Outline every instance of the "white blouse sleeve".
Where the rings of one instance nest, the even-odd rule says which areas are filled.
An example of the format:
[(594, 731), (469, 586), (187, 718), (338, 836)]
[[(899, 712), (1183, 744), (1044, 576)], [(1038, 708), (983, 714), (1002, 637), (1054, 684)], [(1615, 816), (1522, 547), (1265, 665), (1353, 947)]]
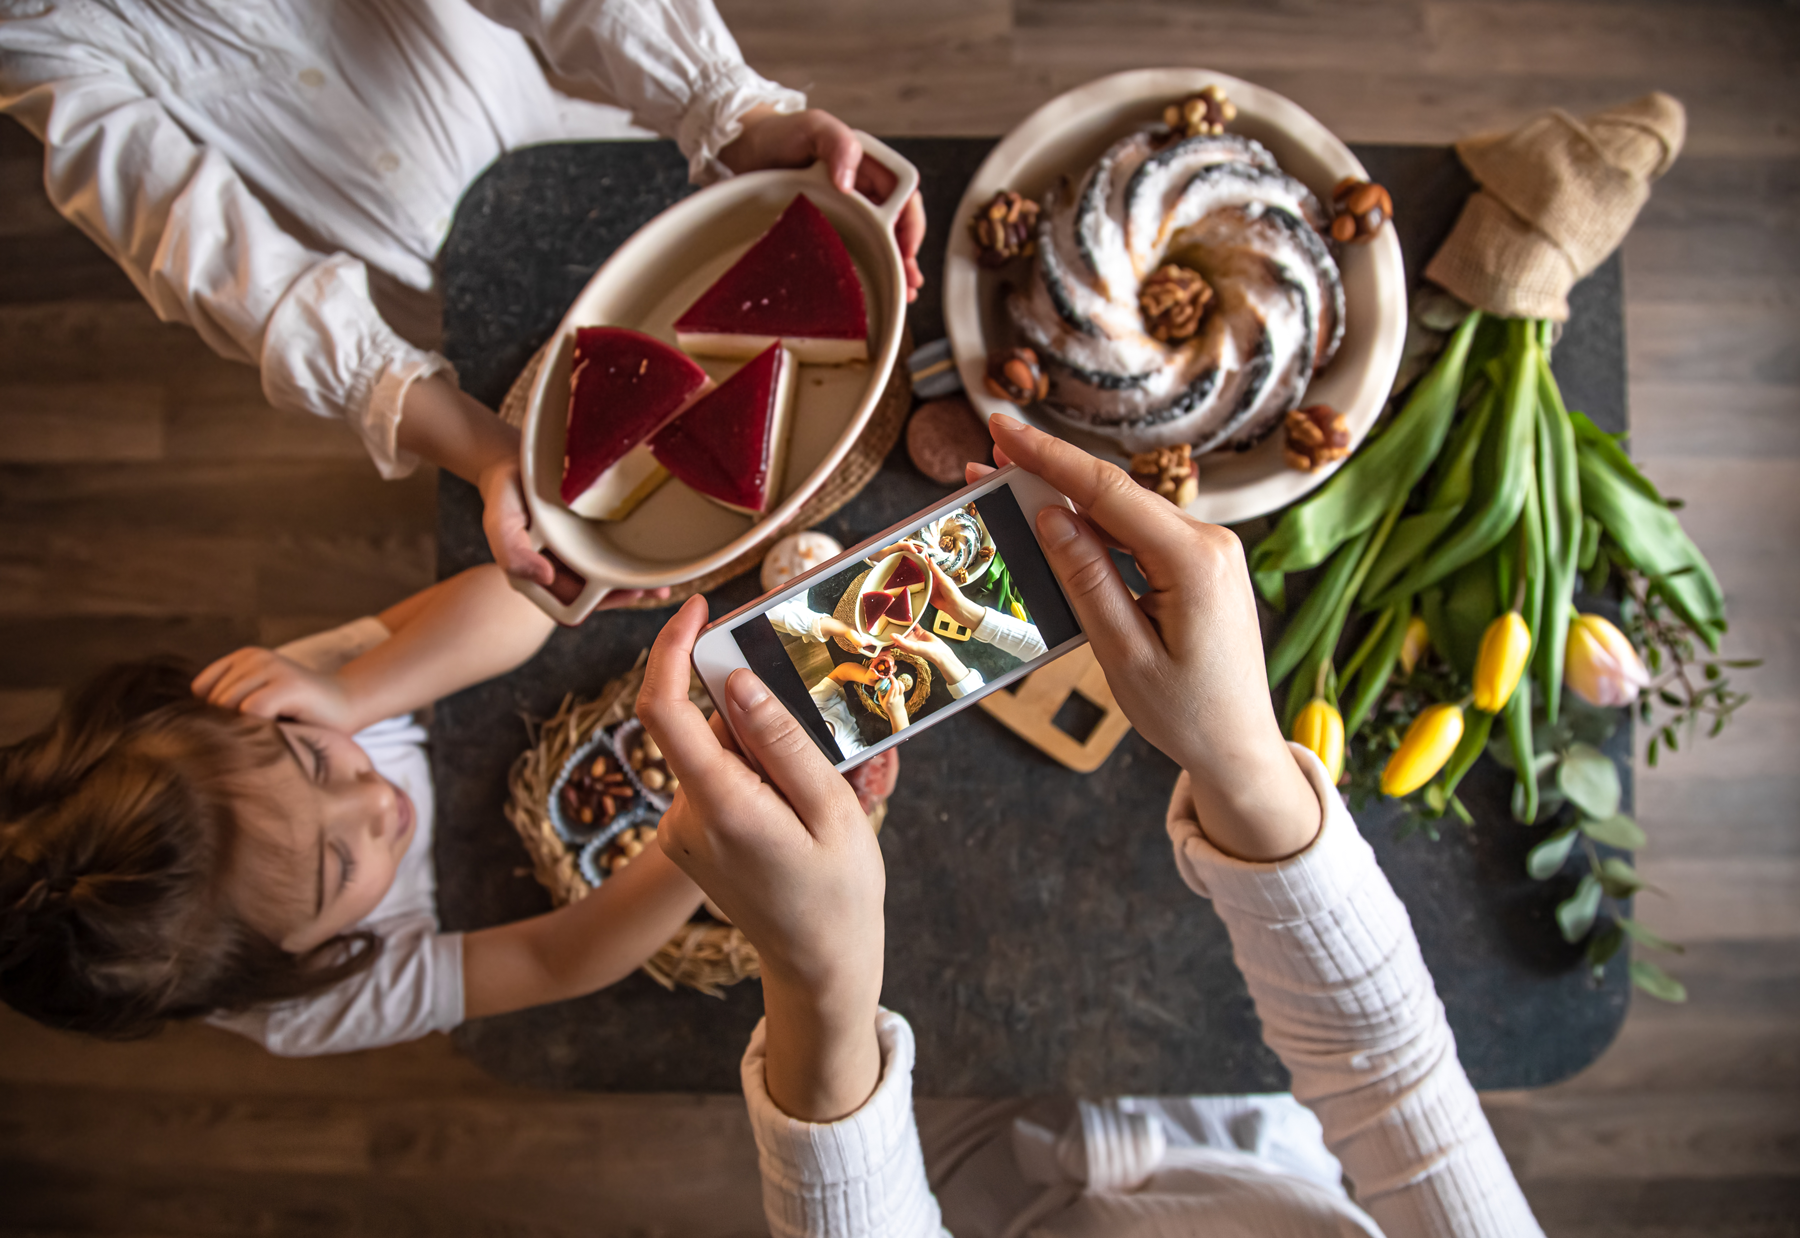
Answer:
[(1291, 744), (1325, 811), (1321, 833), (1305, 852), (1275, 864), (1236, 861), (1210, 845), (1198, 824), (1185, 773), (1178, 779), (1167, 822), (1180, 874), (1192, 889), (1210, 899), (1231, 934), (1236, 961), (1245, 976), (1268, 1042), (1292, 1074), (1294, 1095), (1318, 1114), (1329, 1146), (1356, 1187), (1356, 1198), (1390, 1238), (1522, 1238), (1542, 1235), (1456, 1056), (1455, 1042), (1407, 915), (1316, 756)]
[(974, 639), (991, 645), (1024, 661), (1029, 661), (1046, 653), (1046, 644), (1035, 625), (990, 607), (985, 609), (983, 617), (972, 635)]
[(638, 123), (674, 140), (689, 161), (690, 179), (704, 185), (730, 174), (716, 156), (742, 133), (741, 116), (762, 103), (783, 114), (805, 109), (805, 95), (762, 78), (746, 65), (736, 42), (710, 0), (470, 0), (481, 13), (529, 38), (559, 75), (592, 84), (613, 103), (630, 111)]
[(780, 632), (805, 638), (817, 643), (822, 643), (827, 639), (822, 629), (822, 623), (828, 616), (809, 607), (805, 593), (800, 594), (764, 612), (770, 624)]
[(913, 1038), (907, 1021), (891, 1011), (880, 1012), (876, 1028), (883, 1058), (881, 1078), (872, 1096), (857, 1112), (832, 1123), (810, 1123), (789, 1117), (769, 1098), (765, 1076), (765, 1022), (757, 1025), (741, 1065), (742, 1082), (761, 1164), (765, 1215), (773, 1238), (949, 1238), (928, 1184), (912, 1104)]
[(417, 462), (395, 444), (403, 399), (412, 381), (452, 369), (441, 356), (414, 348), (389, 329), (370, 300), (365, 266), (351, 255), (312, 252), (282, 229), (221, 154), (196, 142), (124, 68), (101, 53), (54, 40), (49, 32), (12, 26), (0, 61), (0, 108), (26, 125), (45, 145), (45, 186), (53, 205), (119, 264), (162, 320), (191, 325), (215, 353), (260, 367), (265, 397), (278, 408), (344, 418), (357, 431), (384, 477), (404, 476)]

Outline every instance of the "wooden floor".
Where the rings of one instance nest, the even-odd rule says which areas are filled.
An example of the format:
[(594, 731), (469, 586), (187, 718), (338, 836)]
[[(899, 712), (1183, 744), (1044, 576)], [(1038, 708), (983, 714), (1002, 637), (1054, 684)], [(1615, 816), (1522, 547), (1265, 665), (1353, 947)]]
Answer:
[[(1638, 1002), (1618, 1043), (1581, 1078), (1540, 1092), (1486, 1098), (1508, 1153), (1550, 1235), (1800, 1235), (1800, 572), (1800, 10), (1777, 2), (1417, 0), (1167, 0), (719, 0), (753, 65), (874, 133), (997, 134), (1062, 89), (1111, 71), (1164, 63), (1214, 66), (1285, 92), (1350, 140), (1441, 142), (1557, 104), (1579, 112), (1661, 87), (1689, 105), (1690, 144), (1627, 242), (1626, 275), (1634, 447), (1717, 567), (1732, 602), (1731, 648), (1768, 658), (1730, 738), (1679, 755), (1639, 780), (1645, 872), (1667, 895), (1644, 900), (1642, 918), (1690, 948), (1670, 965), (1693, 995), (1685, 1008)], [(347, 432), (265, 409), (254, 372), (213, 359), (186, 330), (158, 325), (128, 284), (42, 202), (36, 144), (0, 123), (0, 739), (24, 733), (96, 665), (162, 648), (206, 656), (365, 613), (431, 578), (433, 481), (379, 482)], [(0, 1233), (121, 1235), (730, 1234), (761, 1232), (754, 1151), (736, 1098), (611, 1098), (520, 1093), (489, 1081), (440, 1040), (328, 1061), (282, 1062), (225, 1035), (189, 1028), (148, 1043), (99, 1047), (50, 1034), (0, 1010)]]

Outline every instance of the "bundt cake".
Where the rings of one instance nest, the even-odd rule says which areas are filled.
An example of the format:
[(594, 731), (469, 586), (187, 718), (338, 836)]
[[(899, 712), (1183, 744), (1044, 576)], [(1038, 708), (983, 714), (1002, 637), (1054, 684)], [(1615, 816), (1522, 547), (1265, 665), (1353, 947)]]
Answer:
[[(1322, 231), (1330, 220), (1313, 192), (1280, 169), (1267, 148), (1232, 133), (1185, 137), (1157, 125), (1130, 134), (1111, 146), (1077, 184), (1066, 179), (1046, 196), (1039, 219), (1029, 284), (1008, 296), (1008, 311), (1017, 328), (1038, 352), (1052, 380), (1045, 407), (1069, 424), (1114, 438), (1129, 452), (1192, 443), (1195, 454), (1223, 447), (1248, 448), (1279, 425), (1304, 392), (1313, 373), (1330, 362), (1343, 335), (1344, 297), (1338, 268)], [(1167, 261), (1197, 270), (1212, 287), (1213, 300), (1193, 337), (1167, 343), (1149, 334), (1138, 297), (1145, 279)]]

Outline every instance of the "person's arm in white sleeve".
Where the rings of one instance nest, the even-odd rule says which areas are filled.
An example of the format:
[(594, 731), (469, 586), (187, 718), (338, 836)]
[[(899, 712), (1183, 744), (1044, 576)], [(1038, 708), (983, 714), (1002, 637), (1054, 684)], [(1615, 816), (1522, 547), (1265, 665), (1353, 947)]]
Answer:
[(710, 0), (470, 0), (480, 12), (530, 38), (557, 74), (595, 86), (608, 100), (631, 111), (636, 122), (676, 141), (689, 163), (691, 180), (703, 185), (729, 174), (718, 155), (742, 134), (745, 114), (762, 107), (781, 115), (805, 109), (805, 95), (762, 78), (746, 65), (736, 42)]
[(972, 634), (974, 639), (991, 645), (1024, 661), (1029, 661), (1044, 654), (1047, 648), (1043, 638), (1034, 624), (989, 607), (984, 609), (982, 617)]
[[(1292, 1072), (1296, 1096), (1313, 1106), (1363, 1205), (1390, 1238), (1536, 1235), (1540, 1232), (1476, 1102), (1406, 915), (1321, 767), (1308, 753), (1297, 760), (1275, 716), (1267, 681), (1256, 604), (1242, 545), (1230, 531), (1193, 520), (1113, 466), (1003, 414), (991, 418), (997, 453), (1071, 498), (1080, 516), (1053, 505), (1036, 517), (1040, 543), (1085, 631), (1114, 696), (1141, 735), (1182, 766), (1170, 826), (1184, 878), (1210, 896), (1228, 927), (1270, 1043)], [(1135, 598), (1109, 556), (1109, 541), (1133, 555), (1148, 586)]]
[(929, 1188), (912, 1103), (913, 1037), (908, 1023), (897, 1013), (882, 1011), (875, 1022), (881, 1053), (881, 1074), (873, 1095), (855, 1112), (834, 1122), (808, 1122), (789, 1116), (770, 1099), (766, 1081), (766, 1022), (757, 1024), (742, 1062), (742, 1083), (762, 1170), (765, 1215), (773, 1238), (851, 1238), (935, 1238), (944, 1234), (939, 1207)]
[[(805, 95), (762, 78), (746, 65), (734, 38), (709, 0), (469, 0), (485, 16), (526, 36), (559, 75), (593, 85), (610, 101), (631, 111), (638, 123), (676, 141), (689, 164), (690, 180), (704, 185), (730, 174), (775, 167), (803, 167), (822, 160), (838, 189), (883, 201), (897, 184), (893, 172), (872, 160), (864, 160), (860, 142), (845, 124), (824, 111), (807, 108)], [(903, 260), (910, 301), (924, 282), (916, 257), (926, 228), (922, 201), (916, 191), (894, 224)]]
[[(276, 408), (345, 419), (385, 478), (402, 477), (424, 457), (481, 487), (489, 544), (508, 571), (548, 585), (555, 577), (550, 563), (530, 547), (517, 480), (518, 433), (457, 387), (453, 369), (441, 355), (408, 344), (385, 322), (371, 300), (365, 264), (349, 254), (313, 251), (281, 228), (222, 153), (197, 143), (127, 69), (95, 50), (52, 37), (54, 32), (9, 27), (0, 67), (0, 107), (24, 124), (45, 145), (45, 186), (53, 205), (122, 268), (161, 320), (189, 324), (218, 355), (259, 367), (265, 396)], [(623, 604), (637, 592), (612, 594), (604, 604)]]
[(817, 643), (823, 643), (827, 638), (823, 625), (829, 616), (808, 607), (805, 593), (801, 593), (765, 612), (769, 622), (779, 632), (804, 638)]
[(162, 320), (188, 324), (220, 356), (260, 367), (266, 397), (278, 408), (344, 418), (356, 430), (383, 476), (402, 477), (417, 463), (399, 442), (398, 428), (407, 394), (417, 380), (452, 372), (447, 360), (402, 341), (382, 319), (369, 297), (365, 265), (349, 255), (312, 252), (281, 228), (221, 153), (195, 143), (161, 105), (138, 86), (127, 69), (88, 49), (11, 47), (0, 61), (0, 105), (45, 143), (45, 187), (55, 208), (91, 238), (122, 268)]
[(1431, 1235), (1498, 1238), (1541, 1234), (1456, 1055), (1455, 1042), (1406, 913), (1316, 757), (1296, 744), (1293, 750), (1319, 798), (1324, 818), (1319, 834), (1301, 854), (1275, 863), (1248, 863), (1212, 847), (1195, 815), (1186, 775), (1179, 781), (1169, 809), (1168, 827), (1180, 873), (1191, 888), (1210, 899), (1228, 929), (1263, 1026), (1263, 1036), (1292, 1074), (1294, 1094), (1319, 1116), (1329, 1146), (1356, 1187), (1356, 1198), (1391, 1238)]

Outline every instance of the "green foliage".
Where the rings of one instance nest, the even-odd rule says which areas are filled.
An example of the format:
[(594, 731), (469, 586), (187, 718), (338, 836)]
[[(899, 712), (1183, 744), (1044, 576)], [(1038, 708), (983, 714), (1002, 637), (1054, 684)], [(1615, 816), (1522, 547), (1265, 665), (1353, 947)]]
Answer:
[[(1627, 915), (1632, 897), (1649, 889), (1625, 854), (1645, 845), (1644, 831), (1620, 810), (1623, 789), (1619, 769), (1604, 750), (1624, 715), (1563, 692), (1563, 659), (1576, 588), (1621, 597), (1621, 627), (1644, 659), (1654, 681), (1634, 708), (1650, 732), (1647, 759), (1653, 765), (1704, 729), (1715, 736), (1747, 697), (1732, 687), (1728, 671), (1758, 665), (1715, 655), (1725, 622), (1722, 594), (1705, 560), (1681, 528), (1676, 509), (1631, 463), (1617, 440), (1565, 406), (1548, 364), (1549, 325), (1469, 315), (1439, 358), (1368, 445), (1312, 496), (1288, 511), (1249, 556), (1257, 588), (1280, 609), (1286, 601), (1287, 573), (1320, 567), (1305, 600), (1270, 647), (1270, 688), (1292, 677), (1283, 715), (1290, 718), (1321, 684), (1346, 708), (1346, 794), (1354, 811), (1377, 800), (1382, 769), (1421, 710), (1439, 702), (1468, 703), (1477, 651), (1486, 626), (1504, 609), (1517, 608), (1534, 637), (1528, 672), (1499, 718), (1467, 710), (1463, 739), (1440, 775), (1403, 801), (1398, 833), (1437, 836), (1445, 814), (1475, 825), (1456, 790), (1483, 750), (1513, 774), (1512, 812), (1520, 822), (1550, 826), (1527, 855), (1526, 872), (1541, 881), (1569, 871), (1578, 883), (1555, 911), (1564, 938), (1581, 945), (1595, 978), (1628, 946), (1677, 950)], [(1397, 663), (1407, 621), (1415, 612), (1424, 619), (1432, 651), (1408, 674)], [(1634, 959), (1629, 971), (1640, 990), (1679, 1001), (1685, 991), (1653, 965)]]
[(1620, 779), (1613, 761), (1598, 749), (1586, 743), (1574, 742), (1563, 751), (1556, 775), (1556, 784), (1561, 794), (1590, 818), (1601, 819), (1611, 818), (1617, 813), (1622, 792)]

